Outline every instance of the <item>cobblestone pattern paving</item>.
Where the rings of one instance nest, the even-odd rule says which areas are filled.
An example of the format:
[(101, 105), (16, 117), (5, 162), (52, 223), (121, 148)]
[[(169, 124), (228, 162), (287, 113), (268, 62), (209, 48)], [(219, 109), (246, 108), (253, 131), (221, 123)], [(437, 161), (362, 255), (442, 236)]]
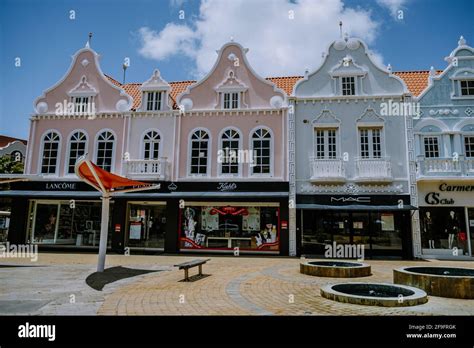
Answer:
[[(86, 277), (95, 271), (96, 254), (62, 254), (42, 253), (37, 263), (46, 267), (14, 267), (0, 268), (0, 277), (9, 281), (0, 283), (0, 314), (35, 314), (142, 315), (474, 315), (474, 300), (450, 299), (430, 296), (428, 303), (413, 307), (391, 308), (345, 304), (320, 297), (320, 286), (333, 283), (366, 281), (392, 283), (392, 270), (397, 267), (416, 265), (445, 266), (474, 268), (473, 261), (380, 261), (366, 260), (372, 267), (371, 277), (344, 279), (316, 277), (300, 274), (299, 267), (301, 260), (292, 258), (249, 257), (213, 257), (203, 268), (203, 272), (209, 276), (190, 282), (183, 282), (183, 273), (172, 265), (201, 257), (197, 255), (183, 256), (130, 256), (110, 255), (107, 259), (107, 267), (119, 265), (126, 267), (144, 269), (159, 269), (163, 271), (130, 278), (106, 285), (103, 291), (92, 290), (85, 283)], [(29, 263), (24, 260), (2, 259), (0, 263)], [(76, 303), (70, 303), (70, 294), (76, 294)], [(191, 269), (191, 275), (198, 271)], [(21, 305), (20, 301), (29, 301)]]

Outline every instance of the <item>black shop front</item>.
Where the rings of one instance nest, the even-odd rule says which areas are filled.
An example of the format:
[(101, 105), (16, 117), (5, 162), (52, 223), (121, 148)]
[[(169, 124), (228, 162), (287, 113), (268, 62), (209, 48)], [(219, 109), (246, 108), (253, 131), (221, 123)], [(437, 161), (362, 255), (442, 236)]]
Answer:
[(410, 195), (322, 195), (297, 195), (297, 238), (301, 241), (299, 253), (305, 255), (324, 256), (328, 245), (332, 246), (338, 244), (363, 245), (365, 257), (393, 257), (407, 259), (412, 258), (411, 213), (415, 208), (410, 205)]

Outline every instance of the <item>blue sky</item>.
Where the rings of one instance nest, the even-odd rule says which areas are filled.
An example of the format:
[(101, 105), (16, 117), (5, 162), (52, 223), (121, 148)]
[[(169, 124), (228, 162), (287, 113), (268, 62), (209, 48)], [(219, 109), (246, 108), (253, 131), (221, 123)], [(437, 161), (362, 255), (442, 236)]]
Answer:
[[(464, 35), (470, 45), (474, 44), (474, 0), (303, 0), (296, 1), (278, 0), (167, 0), (80, 0), (68, 1), (40, 0), (0, 0), (0, 134), (23, 138), (28, 137), (29, 117), (33, 110), (33, 102), (42, 92), (60, 79), (67, 70), (73, 53), (84, 46), (89, 32), (93, 32), (92, 46), (101, 56), (101, 66), (103, 71), (121, 81), (123, 58), (130, 57), (131, 65), (127, 72), (127, 82), (146, 81), (157, 66), (167, 81), (191, 79), (201, 76), (209, 69), (216, 57), (215, 50), (232, 37), (249, 49), (249, 60), (257, 72), (264, 76), (302, 74), (306, 66), (313, 70), (319, 64), (321, 53), (331, 41), (339, 36), (339, 20), (344, 20), (343, 30), (366, 41), (379, 60), (392, 65), (394, 70), (427, 70), (432, 65), (440, 69), (445, 68), (444, 58), (456, 47), (459, 36)], [(21, 58), (21, 67), (14, 66), (16, 57)], [(396, 18), (399, 9), (403, 11), (403, 19)], [(75, 19), (70, 19), (70, 10), (75, 11)], [(184, 19), (180, 18), (180, 10), (184, 10)]]

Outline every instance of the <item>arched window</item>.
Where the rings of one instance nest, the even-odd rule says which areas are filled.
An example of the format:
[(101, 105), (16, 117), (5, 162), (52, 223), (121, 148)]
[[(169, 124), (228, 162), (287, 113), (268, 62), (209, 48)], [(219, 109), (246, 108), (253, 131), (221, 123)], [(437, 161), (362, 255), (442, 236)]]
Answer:
[(97, 146), (96, 161), (98, 166), (105, 170), (110, 172), (112, 168), (115, 138), (112, 132), (108, 131), (103, 131), (97, 139)]
[(150, 131), (145, 134), (145, 135), (143, 139), (144, 145), (143, 150), (144, 148), (143, 158), (147, 160), (155, 160), (159, 158), (160, 142), (161, 138), (158, 132), (156, 131)]
[(73, 174), (75, 169), (75, 164), (77, 160), (80, 156), (84, 155), (86, 151), (87, 137), (84, 132), (80, 131), (75, 131), (71, 136), (69, 140), (69, 156), (67, 174)]
[(239, 162), (240, 135), (238, 131), (234, 129), (227, 129), (222, 133), (220, 141), (220, 150), (221, 152), (218, 157), (220, 165), (220, 174), (225, 175), (231, 175), (238, 176), (240, 167)]
[(53, 131), (46, 134), (43, 138), (43, 147), (41, 169), (41, 174), (53, 174), (57, 173), (58, 155), (59, 150), (60, 138), (59, 134)]
[(271, 135), (268, 130), (263, 128), (258, 128), (252, 135), (251, 139), (252, 143), (253, 157), (253, 165), (251, 165), (251, 174), (271, 174)]
[(204, 130), (198, 130), (193, 133), (191, 137), (190, 166), (190, 175), (207, 175), (208, 171), (208, 166), (209, 138), (209, 134)]

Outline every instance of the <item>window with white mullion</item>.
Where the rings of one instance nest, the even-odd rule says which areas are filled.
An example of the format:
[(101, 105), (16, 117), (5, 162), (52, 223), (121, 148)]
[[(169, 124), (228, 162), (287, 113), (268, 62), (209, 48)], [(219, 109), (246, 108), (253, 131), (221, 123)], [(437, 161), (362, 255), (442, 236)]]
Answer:
[(474, 158), (474, 135), (470, 136), (464, 136), (465, 154), (465, 156), (470, 158)]
[(68, 174), (75, 174), (75, 163), (79, 157), (85, 154), (86, 148), (87, 137), (83, 132), (79, 131), (73, 134), (70, 138), (69, 145), (69, 152), (68, 171), (67, 169)]
[(461, 95), (464, 96), (474, 96), (474, 80), (461, 80), (460, 83), (461, 91)]
[(383, 131), (379, 128), (360, 128), (359, 131), (360, 153), (360, 158), (382, 158), (381, 131)]
[(226, 109), (238, 109), (239, 107), (239, 92), (225, 92), (227, 93), (223, 93), (223, 108)]
[(426, 136), (423, 138), (424, 146), (424, 153), (426, 158), (438, 158), (439, 156), (439, 138), (436, 136)]
[(316, 149), (316, 159), (335, 159), (337, 155), (337, 146), (336, 129), (317, 129), (316, 132), (315, 143)]
[(147, 111), (159, 111), (161, 110), (161, 106), (162, 92), (154, 91), (152, 92), (147, 92)]
[(86, 113), (88, 109), (88, 105), (91, 97), (86, 97), (82, 96), (84, 97), (73, 97), (74, 99), (74, 107), (75, 113)]
[(161, 141), (159, 133), (156, 131), (150, 131), (145, 134), (143, 141), (144, 141), (144, 151), (143, 158), (146, 160), (155, 160), (159, 159), (159, 153), (160, 141)]
[(41, 174), (55, 174), (56, 172), (58, 161), (58, 155), (60, 138), (58, 134), (54, 132), (50, 132), (43, 137), (43, 148), (41, 168)]
[(265, 129), (261, 128), (255, 131), (252, 136), (252, 147), (254, 155), (254, 163), (251, 169), (253, 174), (271, 174), (271, 135), (269, 131)]
[(222, 135), (221, 140), (221, 149), (223, 152), (221, 167), (221, 174), (226, 175), (232, 175), (237, 176), (239, 173), (239, 165), (237, 156), (239, 151), (240, 141), (240, 136), (238, 132), (234, 129), (230, 129), (225, 131)]
[(349, 77), (341, 77), (342, 81), (341, 79), (342, 94), (343, 96), (350, 95), (354, 95), (356, 94), (355, 87), (355, 77), (351, 76)]
[(110, 172), (112, 168), (113, 154), (115, 138), (113, 134), (109, 131), (105, 131), (99, 135), (97, 143), (96, 161), (98, 166), (103, 169)]
[(209, 136), (207, 132), (203, 130), (198, 130), (194, 132), (191, 138), (191, 150), (190, 157), (191, 155), (190, 172), (191, 175), (206, 175), (208, 171), (208, 162), (209, 140)]

